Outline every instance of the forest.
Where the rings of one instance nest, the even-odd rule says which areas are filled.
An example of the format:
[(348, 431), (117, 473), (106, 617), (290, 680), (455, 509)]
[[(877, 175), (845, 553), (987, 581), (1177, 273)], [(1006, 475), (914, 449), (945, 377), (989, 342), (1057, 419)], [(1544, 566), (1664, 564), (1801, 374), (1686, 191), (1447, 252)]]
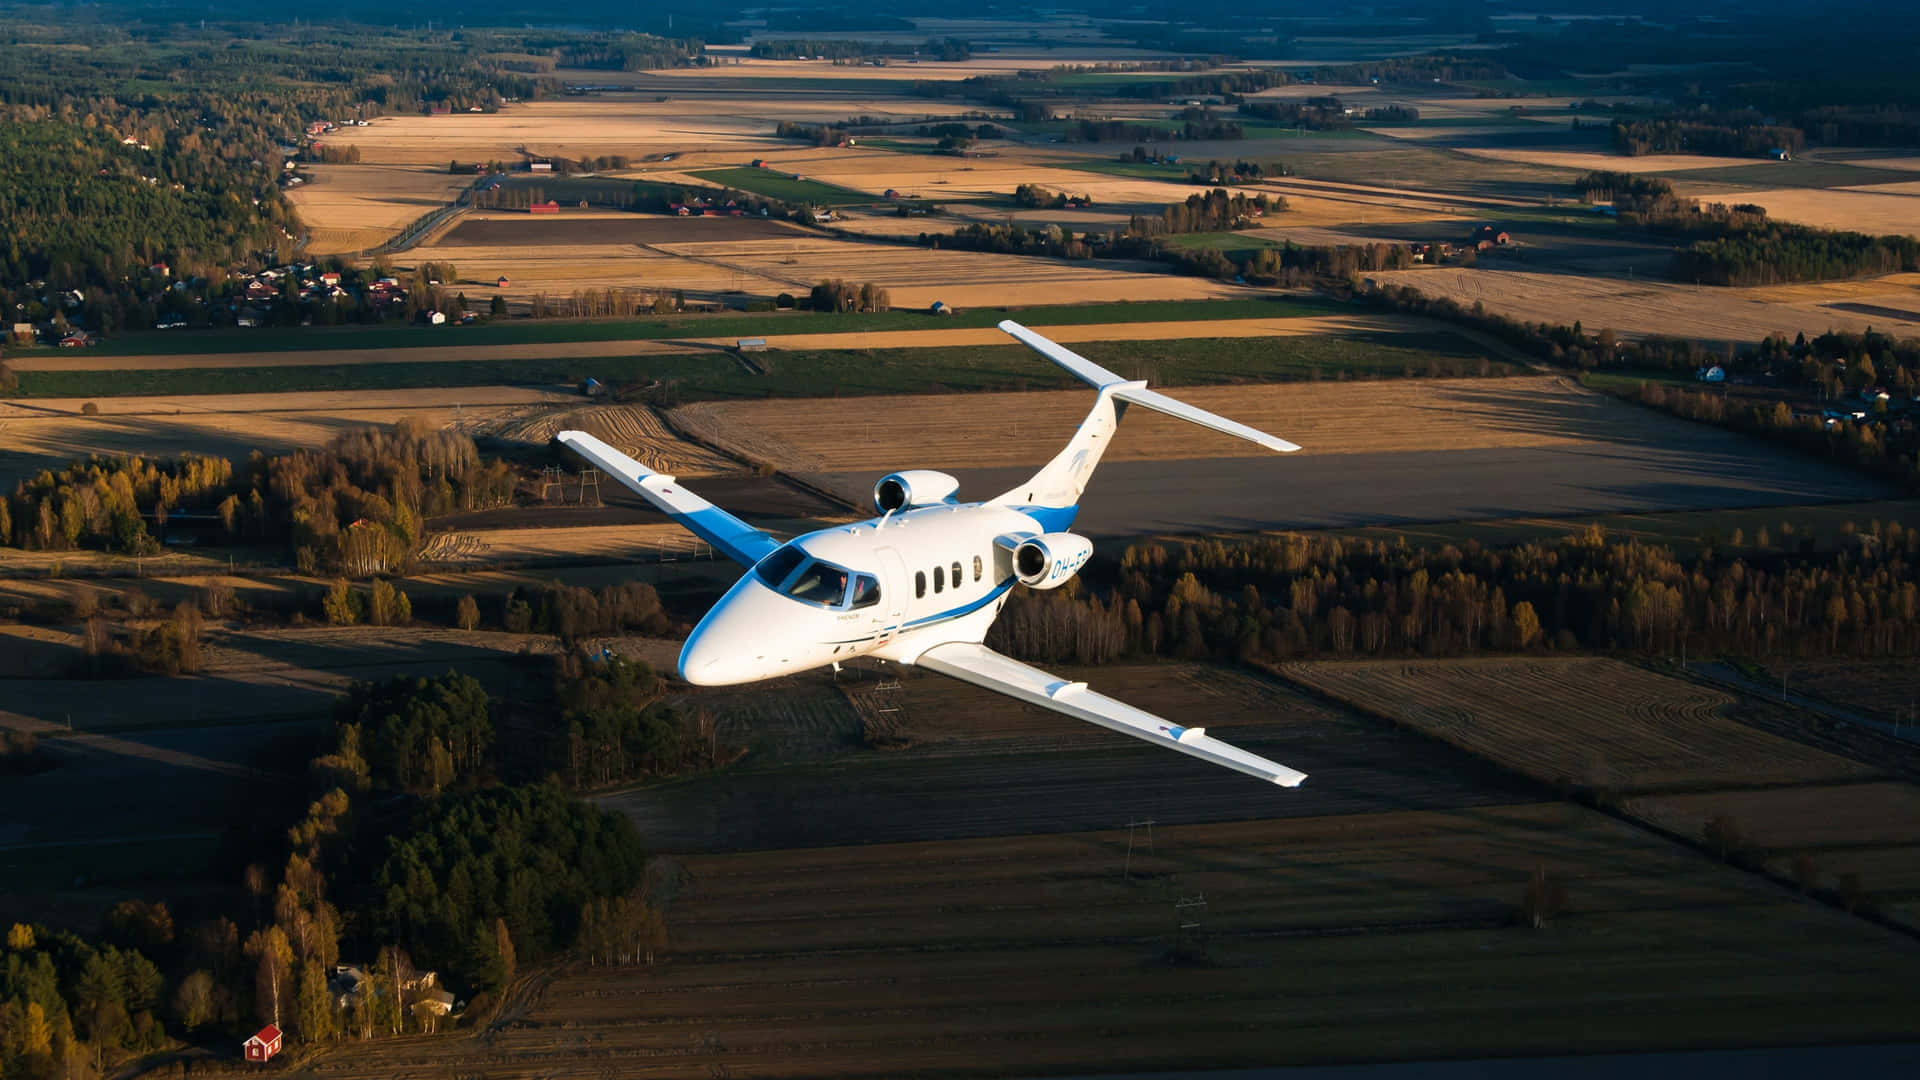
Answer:
[(1920, 240), (1904, 235), (1875, 236), (1772, 221), (1760, 205), (1704, 204), (1677, 196), (1669, 180), (1617, 172), (1592, 172), (1581, 177), (1574, 185), (1586, 202), (1611, 203), (1620, 222), (1641, 227), (1657, 234), (1693, 240), (1689, 246), (1676, 250), (1670, 260), (1669, 275), (1677, 280), (1719, 285), (1744, 286), (1871, 276), (1920, 268)]
[(227, 540), (284, 540), (302, 573), (329, 571), (358, 577), (394, 572), (406, 566), (425, 539), (424, 518), (511, 503), (519, 475), (503, 461), (482, 462), (470, 437), (404, 421), (390, 428), (343, 432), (325, 447), (269, 457), (256, 451), (237, 473), (226, 459), (191, 456), (158, 463), (141, 458), (95, 458), (25, 480), (0, 503), (0, 542), (32, 550), (65, 550), (89, 546), (139, 555), (152, 552), (174, 513), (217, 522)]
[(1681, 555), (1666, 546), (1610, 538), (1596, 527), (1555, 540), (1498, 547), (1469, 544), (1416, 547), (1383, 541), (1307, 535), (1128, 547), (1110, 583), (1014, 594), (987, 641), (1027, 660), (1095, 664), (1133, 655), (1260, 662), (1314, 656), (1454, 656), (1486, 651), (1573, 650), (1651, 654), (1677, 653), (1682, 647), (1763, 656), (1911, 657), (1920, 650), (1920, 532), (1874, 521), (1823, 547), (1785, 520), (1776, 536), (1765, 529), (1711, 538), (1697, 554)]
[(168, 1035), (159, 1015), (166, 1010), (165, 981), (159, 968), (134, 942), (158, 953), (173, 945), (173, 926), (165, 908), (132, 901), (119, 905), (107, 920), (118, 941), (90, 941), (73, 933), (30, 924), (13, 923), (0, 946), (0, 1077), (90, 1077), (128, 1057), (166, 1046)]
[(701, 43), (626, 33), (492, 30), (418, 31), (320, 24), (160, 23), (119, 28), (82, 15), (60, 17), (47, 10), (44, 17), (0, 16), (0, 32), (11, 44), (0, 52), (0, 302), (25, 321), (106, 331), (151, 327), (163, 314), (195, 312), (226, 297), (232, 275), (289, 261), (299, 234), (299, 222), (276, 182), (282, 160), (304, 152), (308, 123), (448, 108), (494, 110), (508, 99), (529, 100), (561, 91), (543, 72), (558, 64), (654, 67), (695, 63)]

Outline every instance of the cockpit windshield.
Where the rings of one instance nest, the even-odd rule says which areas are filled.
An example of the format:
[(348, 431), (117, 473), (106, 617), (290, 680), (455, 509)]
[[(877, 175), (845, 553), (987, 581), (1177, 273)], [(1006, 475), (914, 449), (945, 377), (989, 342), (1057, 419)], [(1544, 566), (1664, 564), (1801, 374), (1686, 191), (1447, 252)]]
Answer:
[(855, 574), (834, 564), (811, 558), (799, 547), (789, 544), (766, 556), (755, 567), (754, 574), (770, 588), (796, 600), (825, 607), (840, 609), (869, 607), (879, 602), (878, 580), (870, 574)]

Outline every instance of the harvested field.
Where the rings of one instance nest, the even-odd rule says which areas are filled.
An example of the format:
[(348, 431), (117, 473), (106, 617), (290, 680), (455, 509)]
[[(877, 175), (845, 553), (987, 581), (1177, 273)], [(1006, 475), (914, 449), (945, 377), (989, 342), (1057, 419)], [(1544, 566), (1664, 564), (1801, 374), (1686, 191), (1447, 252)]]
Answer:
[[(1803, 786), (1761, 791), (1733, 791), (1640, 797), (1624, 801), (1623, 809), (1675, 833), (1699, 839), (1708, 820), (1721, 816), (1733, 821), (1745, 845), (1763, 852), (1920, 845), (1920, 786), (1890, 781), (1882, 782)], [(1920, 861), (1908, 866), (1915, 885), (1920, 887)]]
[(41, 399), (28, 404), (0, 402), (0, 486), (10, 492), (17, 480), (38, 470), (92, 454), (170, 456), (191, 452), (243, 461), (254, 448), (270, 453), (323, 445), (345, 431), (407, 419), (434, 427), (484, 427), (578, 401), (577, 397), (544, 390), (498, 387), (470, 387), (462, 389), (112, 398), (100, 399), (98, 416), (82, 415), (82, 399)]
[[(1577, 807), (1548, 804), (1157, 829), (1151, 855), (1136, 850), (1127, 881), (1127, 831), (691, 857), (668, 915), (668, 946), (653, 969), (570, 967), (538, 987), (518, 1019), (479, 1038), (408, 1039), (339, 1047), (293, 1071), (329, 1078), (454, 1074), (527, 1079), (588, 1067), (628, 1076), (846, 1076), (1061, 1074), (1706, 1047), (1909, 1038), (1918, 1028), (1905, 994), (1917, 949), (1908, 939), (1816, 905), (1809, 905)], [(1508, 925), (1536, 865), (1565, 881), (1571, 907), (1544, 933)], [(1204, 964), (1168, 963), (1176, 938), (1173, 901), (1204, 894)], [(1167, 1023), (1168, 1002), (1206, 1002)]]
[(309, 231), (305, 253), (318, 255), (365, 250), (383, 243), (416, 219), (455, 200), (474, 178), (448, 173), (443, 159), (436, 168), (383, 165), (342, 165), (314, 164), (302, 166), (308, 182), (287, 193)]
[(752, 218), (701, 218), (586, 211), (563, 211), (560, 216), (510, 215), (497, 212), (468, 216), (433, 242), (440, 247), (529, 246), (677, 243), (811, 237), (815, 235), (781, 221)]
[(1562, 151), (1551, 150), (1462, 147), (1459, 152), (1473, 157), (1574, 170), (1584, 173), (1590, 171), (1612, 171), (1634, 173), (1658, 173), (1745, 167), (1753, 164), (1753, 160), (1705, 155), (1688, 155), (1670, 154), (1631, 156), (1600, 152)]
[(1731, 825), (1740, 854), (1759, 861), (1772, 873), (1876, 909), (1911, 928), (1920, 929), (1920, 787), (1902, 783), (1882, 782), (1636, 798), (1623, 803), (1625, 812), (1683, 836), (1703, 840), (1710, 820)]
[[(699, 339), (656, 340), (558, 341), (505, 345), (421, 345), (400, 351), (389, 348), (351, 348), (261, 352), (219, 352), (200, 354), (144, 355), (85, 354), (78, 356), (50, 353), (26, 357), (11, 363), (16, 370), (34, 372), (88, 371), (121, 371), (136, 372), (227, 368), (247, 369), (428, 363), (457, 363), (549, 359), (613, 357), (687, 353), (688, 346), (679, 342)], [(465, 328), (433, 328), (448, 334), (442, 341), (459, 341)], [(423, 391), (386, 391), (415, 393)]]
[[(1592, 440), (1603, 422), (1610, 438), (1654, 438), (1670, 433), (1666, 418), (1592, 395), (1556, 376), (1511, 377), (1494, 384), (1477, 379), (1374, 383), (1311, 383), (1183, 387), (1179, 398), (1299, 443), (1302, 455), (1430, 452), (1513, 447), (1572, 446)], [(795, 471), (843, 471), (892, 468), (909, 458), (961, 469), (1040, 464), (1050, 458), (1092, 404), (1087, 393), (1053, 391), (968, 397), (961, 409), (950, 395), (891, 396), (882, 411), (859, 399), (779, 400), (691, 404), (674, 411), (675, 422), (698, 426), (704, 440), (743, 447), (792, 448)], [(1247, 457), (1246, 444), (1146, 410), (1131, 410), (1102, 463)], [(1564, 423), (1516, 423), (1512, 400), (1527, 399), (1544, 412), (1564, 415)]]
[[(1859, 710), (1884, 721), (1913, 725), (1920, 721), (1920, 668), (1905, 660), (1797, 660), (1764, 662), (1769, 683), (1776, 686), (1784, 674), (1792, 692), (1818, 698), (1846, 708)], [(1862, 507), (1854, 519), (1863, 530), (1870, 519), (1889, 516), (1878, 507)]]
[(802, 294), (823, 278), (841, 278), (887, 286), (895, 308), (927, 307), (936, 299), (961, 308), (1029, 304), (1038, 296), (1054, 303), (1189, 299), (1249, 295), (1248, 289), (1209, 279), (1163, 273), (1162, 265), (1115, 260), (1081, 263), (986, 253), (923, 249), (899, 244), (806, 238), (749, 242), (745, 250), (727, 243), (635, 246), (603, 243), (522, 247), (426, 245), (413, 250), (416, 259), (452, 261), (481, 281), (506, 274), (512, 285), (501, 293), (523, 302), (536, 294), (565, 295), (574, 291), (613, 288), (683, 290), (696, 297), (712, 298), (741, 292), (770, 297), (781, 292)]
[(537, 445), (547, 444), (559, 431), (574, 429), (586, 431), (659, 472), (686, 477), (737, 471), (741, 464), (675, 435), (650, 407), (629, 405), (600, 405), (550, 413), (477, 428), (476, 433)]
[(1733, 699), (1725, 694), (1604, 658), (1288, 663), (1278, 669), (1287, 677), (1546, 782), (1634, 792), (1707, 785), (1812, 783), (1876, 775), (1870, 767), (1749, 728), (1722, 715)]
[(1769, 218), (1819, 227), (1876, 234), (1920, 234), (1920, 192), (1913, 183), (1857, 188), (1790, 188), (1769, 190), (1688, 188), (1687, 195), (1709, 202), (1752, 203), (1765, 207)]
[[(1630, 339), (1662, 334), (1711, 342), (1755, 342), (1776, 331), (1790, 337), (1804, 331), (1810, 338), (1831, 330), (1861, 332), (1873, 326), (1885, 327), (1886, 320), (1839, 310), (1819, 301), (1826, 297), (1854, 300), (1886, 280), (1758, 288), (1701, 287), (1657, 280), (1592, 277), (1509, 269), (1440, 267), (1424, 269), (1378, 272), (1370, 276), (1381, 282), (1415, 289), (1432, 298), (1449, 297), (1470, 308), (1476, 301), (1496, 312), (1526, 321), (1565, 325), (1580, 320), (1589, 331), (1605, 328)], [(1664, 258), (1637, 268), (1646, 276), (1665, 272)], [(1784, 303), (1773, 290), (1787, 288), (1806, 298)]]

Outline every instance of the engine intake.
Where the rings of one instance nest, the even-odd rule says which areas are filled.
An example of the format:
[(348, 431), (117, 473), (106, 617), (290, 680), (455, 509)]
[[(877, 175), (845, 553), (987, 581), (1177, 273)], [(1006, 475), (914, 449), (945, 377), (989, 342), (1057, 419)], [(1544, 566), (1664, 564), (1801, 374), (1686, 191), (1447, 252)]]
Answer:
[(1055, 588), (1072, 578), (1092, 554), (1093, 545), (1087, 538), (1071, 533), (1047, 533), (1021, 541), (1013, 550), (1012, 559), (1015, 576), (1023, 585), (1042, 590)]
[(881, 513), (953, 502), (960, 482), (951, 475), (932, 470), (910, 470), (891, 474), (882, 478), (875, 486), (873, 496), (875, 508)]

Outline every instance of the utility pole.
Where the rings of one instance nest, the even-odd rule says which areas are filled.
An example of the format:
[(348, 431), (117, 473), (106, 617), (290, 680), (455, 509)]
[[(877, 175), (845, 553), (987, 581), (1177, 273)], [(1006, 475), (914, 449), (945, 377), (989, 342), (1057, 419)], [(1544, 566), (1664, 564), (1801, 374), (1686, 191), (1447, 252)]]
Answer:
[(1146, 829), (1146, 849), (1148, 853), (1152, 853), (1154, 849), (1152, 828), (1157, 822), (1153, 819), (1129, 821), (1127, 825), (1129, 831), (1128, 844), (1123, 876), (1125, 880), (1131, 880), (1130, 868), (1132, 855), (1135, 849), (1135, 840), (1136, 830), (1143, 827)]

